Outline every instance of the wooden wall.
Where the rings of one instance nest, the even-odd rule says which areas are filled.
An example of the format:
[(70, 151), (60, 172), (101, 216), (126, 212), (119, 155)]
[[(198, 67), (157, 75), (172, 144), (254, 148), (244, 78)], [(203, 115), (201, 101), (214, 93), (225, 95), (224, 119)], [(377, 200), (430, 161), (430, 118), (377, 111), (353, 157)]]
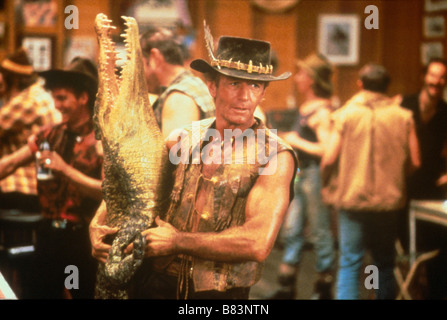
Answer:
[[(270, 41), (279, 58), (279, 73), (286, 71), (295, 72), (295, 60), (303, 58), (318, 49), (318, 18), (320, 14), (357, 14), (360, 19), (360, 48), (358, 65), (350, 66), (336, 66), (334, 76), (335, 94), (342, 104), (357, 91), (355, 82), (359, 68), (366, 63), (373, 62), (385, 65), (391, 74), (393, 80), (388, 94), (392, 95), (417, 91), (420, 85), (420, 44), (422, 40), (422, 19), (424, 8), (424, 0), (389, 0), (385, 1), (337, 0), (301, 0), (292, 8), (282, 13), (269, 13), (254, 6), (250, 0), (220, 0), (216, 1), (190, 0), (189, 5), (193, 20), (199, 34), (196, 56), (207, 57), (203, 41), (202, 23), (205, 18), (214, 37), (217, 38), (222, 35), (229, 35), (249, 37)], [(285, 81), (271, 84), (263, 107), (267, 111), (287, 108), (287, 97), (293, 95), (299, 104), (300, 99), (296, 95), (292, 78)], [(363, 22), (369, 14), (364, 12), (367, 5), (375, 5), (379, 11), (379, 29), (366, 29)]]
[[(442, 15), (447, 19), (447, 10), (428, 13), (424, 10), (424, 0), (388, 0), (374, 1), (352, 0), (299, 0), (292, 8), (278, 13), (266, 11), (254, 5), (252, 0), (187, 0), (193, 25), (197, 31), (197, 43), (193, 58), (207, 58), (203, 37), (203, 20), (206, 20), (215, 39), (223, 35), (229, 35), (247, 37), (270, 41), (279, 59), (278, 74), (287, 71), (295, 72), (295, 61), (302, 58), (318, 49), (318, 17), (322, 14), (356, 14), (360, 19), (360, 39), (359, 64), (352, 66), (336, 66), (334, 77), (335, 94), (342, 104), (357, 91), (355, 82), (359, 68), (367, 62), (374, 62), (384, 64), (391, 73), (392, 81), (389, 94), (407, 93), (417, 91), (420, 85), (421, 58), (420, 49), (421, 42), (426, 41), (422, 32), (424, 15)], [(114, 19), (114, 24), (119, 22), (121, 11), (138, 0), (55, 0), (64, 5), (75, 4), (79, 10), (79, 29), (60, 31), (58, 37), (64, 37), (66, 42), (77, 37), (97, 38), (93, 27), (95, 15), (101, 11)], [(283, 81), (270, 84), (263, 106), (266, 111), (285, 109), (295, 97), (298, 104), (301, 98), (296, 95), (293, 78)], [(364, 13), (366, 5), (376, 5), (379, 11), (379, 30), (367, 30), (363, 23), (368, 14)], [(9, 20), (13, 0), (6, 0), (8, 10), (0, 13), (0, 20)], [(55, 66), (61, 67), (62, 61), (58, 59)], [(445, 35), (441, 40), (446, 45)], [(273, 0), (276, 2), (292, 0)]]

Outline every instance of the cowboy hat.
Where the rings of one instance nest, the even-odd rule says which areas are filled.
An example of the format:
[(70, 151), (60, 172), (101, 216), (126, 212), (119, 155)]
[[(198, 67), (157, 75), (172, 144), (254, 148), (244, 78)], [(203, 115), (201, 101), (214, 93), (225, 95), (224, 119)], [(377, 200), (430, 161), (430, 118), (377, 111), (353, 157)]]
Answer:
[(271, 56), (270, 43), (265, 41), (256, 40), (238, 37), (222, 36), (219, 40), (216, 53), (210, 53), (210, 63), (202, 59), (197, 59), (191, 62), (191, 68), (202, 73), (207, 73), (211, 71), (216, 71), (221, 74), (228, 76), (249, 80), (262, 81), (268, 82), (273, 81), (284, 80), (290, 77), (291, 73), (286, 72), (278, 76), (273, 76), (273, 67), (271, 64)]
[(22, 75), (31, 75), (34, 73), (34, 69), (24, 48), (19, 48), (18, 50), (12, 53), (5, 58), (0, 64), (0, 70), (3, 70)]
[(312, 53), (303, 60), (297, 60), (296, 66), (305, 70), (314, 80), (320, 87), (329, 92), (332, 92), (333, 88), (331, 81), (331, 79), (333, 72), (332, 66), (325, 56), (321, 54), (316, 53)]
[(84, 84), (86, 88), (96, 90), (98, 85), (98, 73), (97, 68), (94, 63), (90, 60), (85, 58), (80, 57), (76, 57), (63, 69), (53, 69), (37, 73), (46, 80), (47, 84), (49, 83), (54, 84), (73, 84), (77, 86)]

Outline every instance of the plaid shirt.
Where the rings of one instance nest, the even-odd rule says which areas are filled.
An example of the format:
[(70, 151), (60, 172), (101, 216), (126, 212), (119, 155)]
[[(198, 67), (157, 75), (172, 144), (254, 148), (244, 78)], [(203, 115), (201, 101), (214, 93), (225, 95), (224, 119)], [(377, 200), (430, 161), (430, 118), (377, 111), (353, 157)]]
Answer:
[[(0, 158), (11, 154), (26, 145), (28, 136), (36, 133), (43, 127), (54, 124), (60, 120), (60, 113), (55, 109), (53, 100), (50, 94), (45, 90), (40, 82), (36, 83), (24, 90), (5, 105), (0, 108)], [(13, 192), (17, 192), (34, 195), (37, 194), (35, 165), (33, 163), (19, 168), (12, 174), (6, 178), (0, 181), (0, 189), (2, 193)]]

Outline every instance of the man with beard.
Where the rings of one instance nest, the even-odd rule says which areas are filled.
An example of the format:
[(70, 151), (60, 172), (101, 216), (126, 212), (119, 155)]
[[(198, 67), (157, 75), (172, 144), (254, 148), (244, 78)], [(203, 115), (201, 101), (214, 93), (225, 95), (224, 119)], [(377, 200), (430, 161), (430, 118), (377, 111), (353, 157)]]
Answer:
[[(447, 60), (436, 58), (429, 61), (424, 73), (423, 86), (419, 93), (402, 97), (401, 105), (413, 111), (413, 116), (420, 148), (421, 166), (410, 178), (408, 182), (408, 199), (443, 200), (445, 196), (442, 186), (441, 176), (446, 172), (446, 160), (443, 153), (447, 145), (447, 103), (443, 100), (443, 95), (447, 77)], [(427, 273), (429, 289), (429, 299), (447, 298), (447, 276), (443, 270), (447, 264), (447, 238), (445, 230), (440, 226), (431, 223), (419, 222), (418, 227), (418, 248), (422, 250), (428, 250), (440, 247), (444, 248), (437, 257), (427, 263)], [(401, 224), (407, 233), (408, 222)], [(403, 243), (409, 243), (405, 239)]]

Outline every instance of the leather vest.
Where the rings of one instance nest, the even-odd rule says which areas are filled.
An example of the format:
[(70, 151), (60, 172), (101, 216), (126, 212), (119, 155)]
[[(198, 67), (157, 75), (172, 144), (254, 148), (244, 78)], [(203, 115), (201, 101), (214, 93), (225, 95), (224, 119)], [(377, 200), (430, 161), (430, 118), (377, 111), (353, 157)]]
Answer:
[[(258, 161), (263, 157), (258, 157), (252, 162), (247, 160), (249, 156), (249, 147), (244, 144), (242, 155), (244, 164), (237, 164), (235, 160), (230, 164), (220, 164), (210, 179), (205, 178), (202, 173), (202, 163), (194, 164), (192, 160), (192, 150), (199, 146), (203, 150), (203, 138), (209, 128), (213, 127), (215, 118), (200, 121), (201, 133), (201, 139), (196, 139), (197, 145), (191, 144), (189, 155), (189, 163), (180, 163), (177, 168), (172, 196), (171, 206), (165, 219), (180, 230), (191, 232), (218, 232), (233, 226), (243, 225), (245, 221), (245, 207), (248, 195), (260, 174), (260, 170), (267, 164), (263, 161)], [(226, 263), (201, 259), (194, 257), (187, 257), (192, 263), (192, 275), (195, 291), (212, 290), (224, 291), (236, 287), (249, 287), (255, 284), (260, 278), (262, 274), (263, 264), (249, 261), (240, 263)], [(287, 150), (293, 154), (293, 150), (258, 120), (256, 124), (252, 127), (258, 152), (262, 152), (268, 156)], [(199, 187), (205, 190), (205, 199), (201, 215), (195, 210), (195, 201)], [(293, 198), (293, 186), (291, 183), (291, 194), (289, 200)], [(262, 135), (258, 135), (259, 129), (264, 129)], [(189, 131), (189, 135), (195, 134)]]

